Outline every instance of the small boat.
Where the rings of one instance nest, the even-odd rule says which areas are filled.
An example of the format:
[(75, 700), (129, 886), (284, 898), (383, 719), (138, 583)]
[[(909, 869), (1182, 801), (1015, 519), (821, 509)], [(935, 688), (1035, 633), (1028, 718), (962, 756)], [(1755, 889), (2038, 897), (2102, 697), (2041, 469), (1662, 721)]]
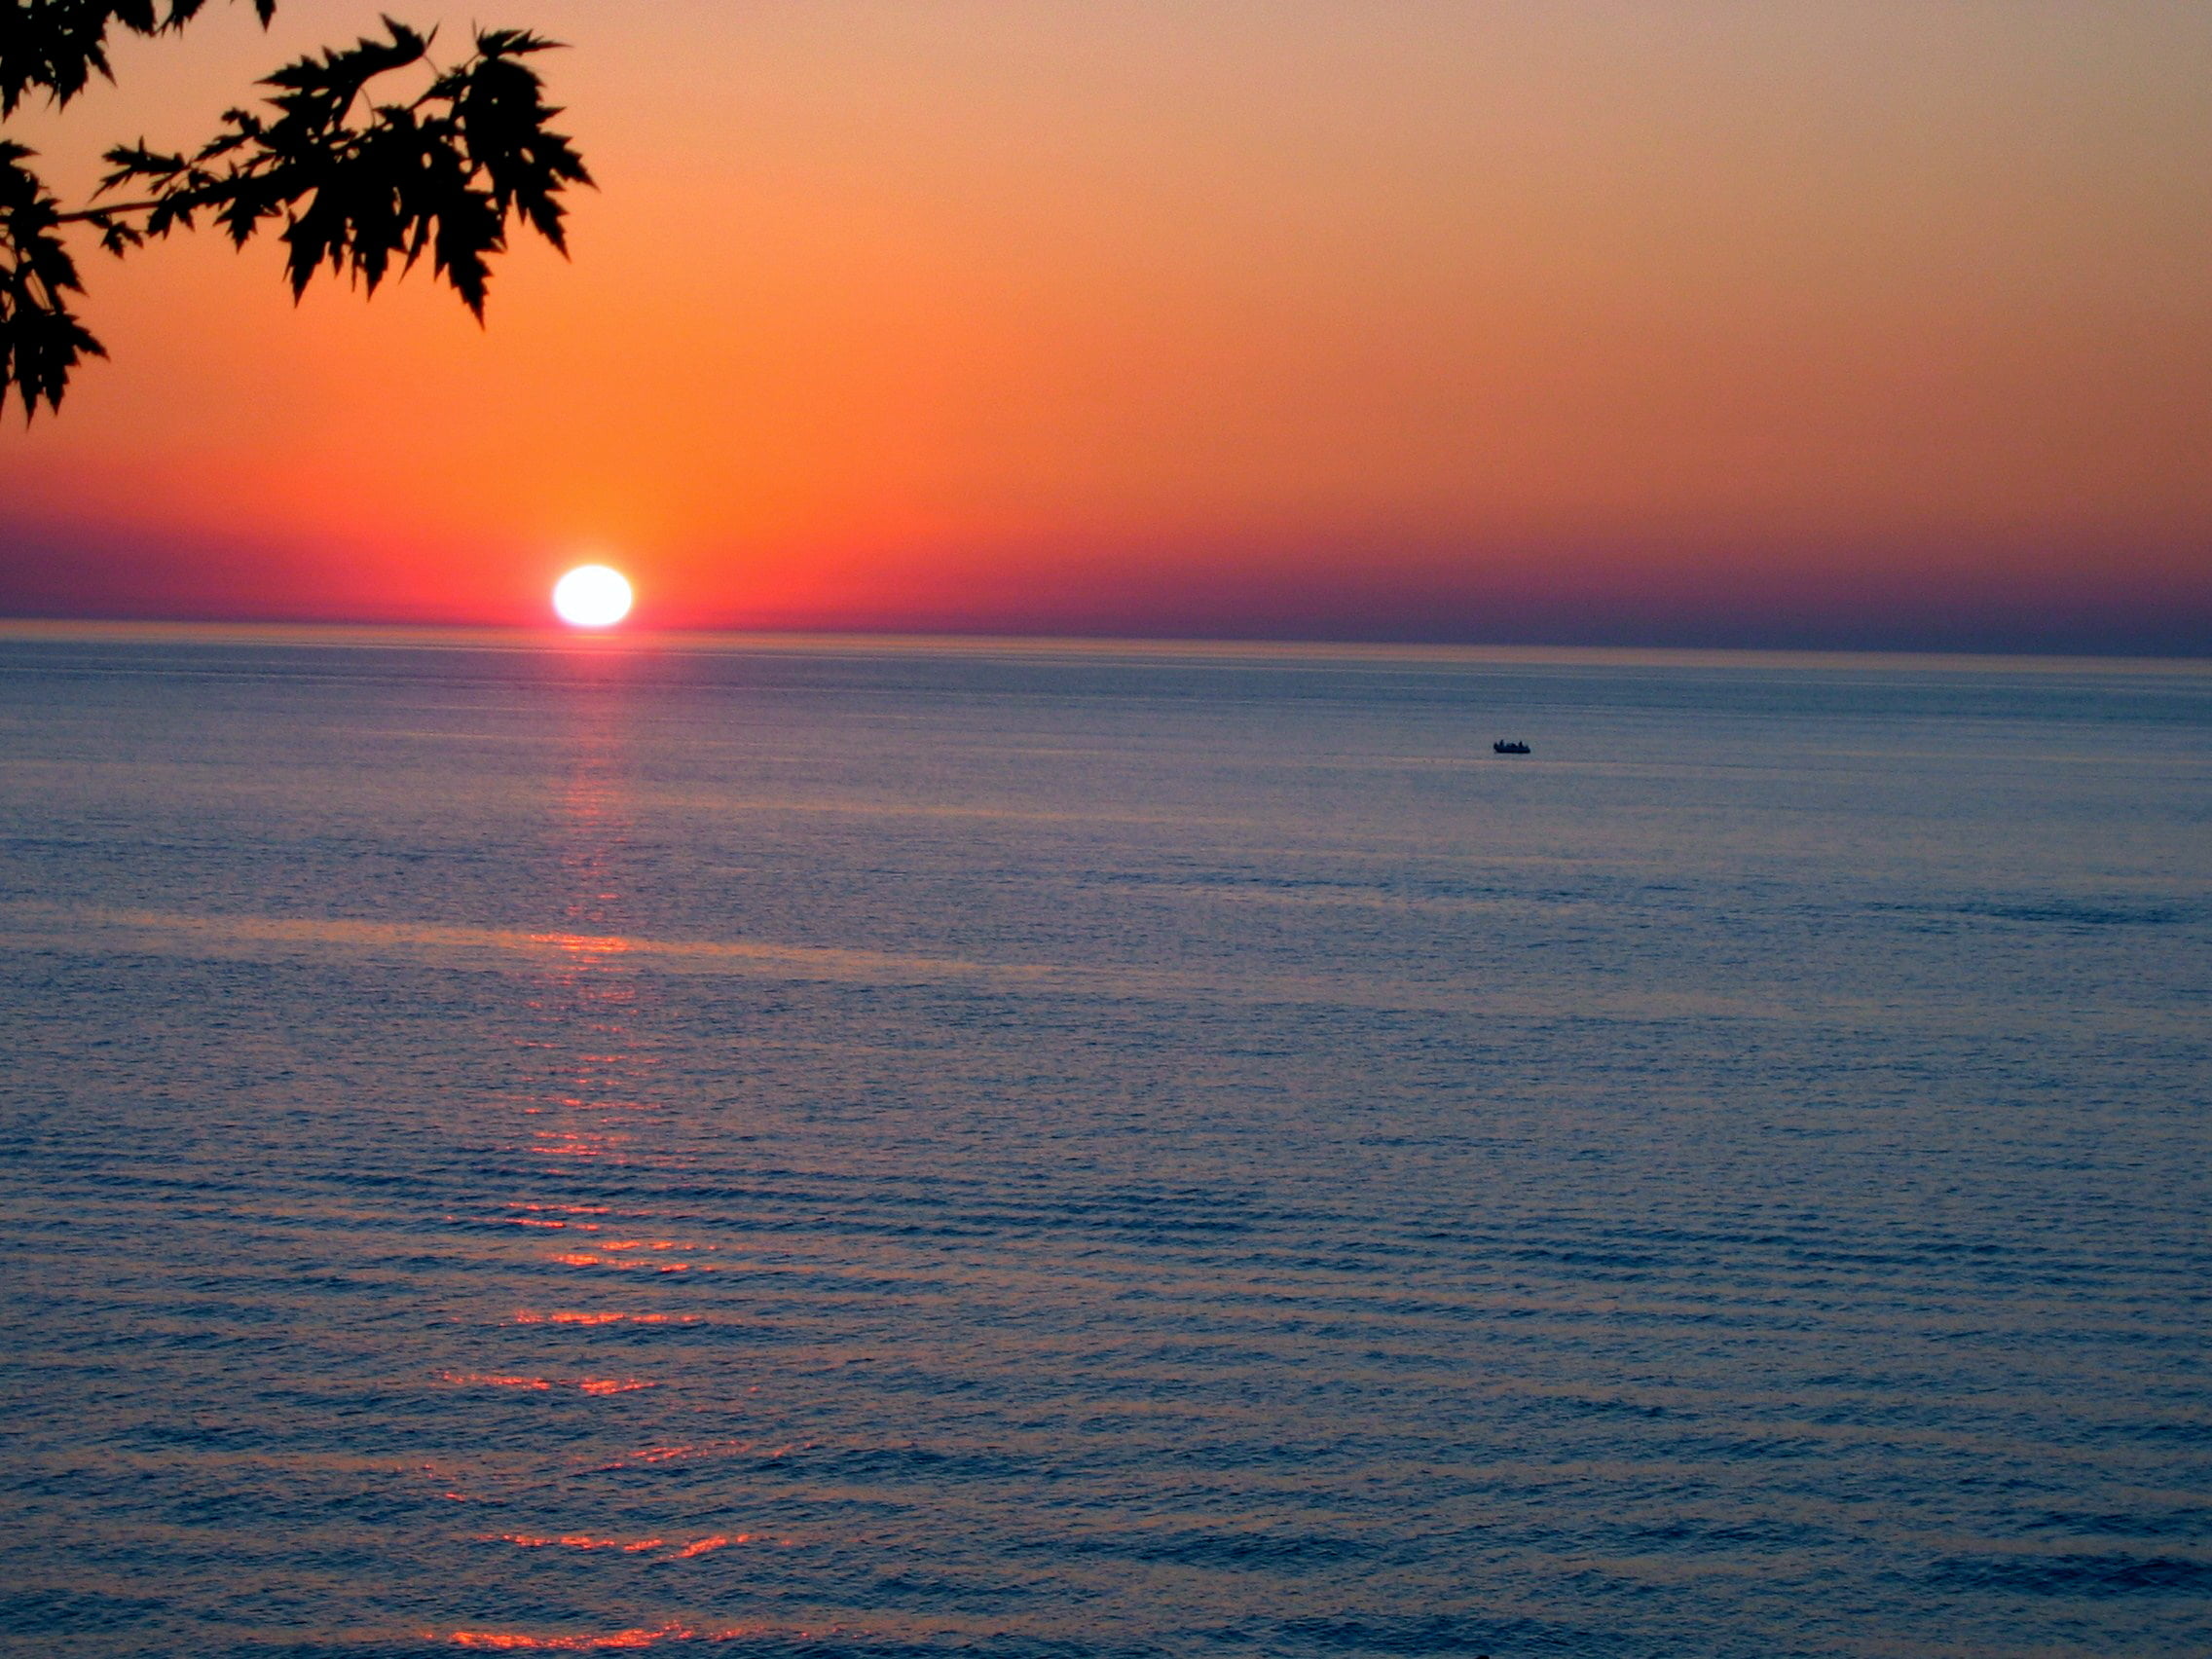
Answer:
[(1493, 753), (1500, 755), (1516, 755), (1523, 756), (1530, 754), (1530, 747), (1527, 742), (1511, 740), (1499, 740), (1493, 743)]

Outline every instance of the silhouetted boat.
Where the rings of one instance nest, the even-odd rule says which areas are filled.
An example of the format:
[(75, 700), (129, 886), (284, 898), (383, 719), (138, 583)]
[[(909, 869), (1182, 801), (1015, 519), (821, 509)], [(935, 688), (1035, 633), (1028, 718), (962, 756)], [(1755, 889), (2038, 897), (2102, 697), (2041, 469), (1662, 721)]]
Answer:
[(1530, 744), (1521, 741), (1499, 740), (1493, 743), (1493, 752), (1500, 755), (1529, 755), (1530, 751)]

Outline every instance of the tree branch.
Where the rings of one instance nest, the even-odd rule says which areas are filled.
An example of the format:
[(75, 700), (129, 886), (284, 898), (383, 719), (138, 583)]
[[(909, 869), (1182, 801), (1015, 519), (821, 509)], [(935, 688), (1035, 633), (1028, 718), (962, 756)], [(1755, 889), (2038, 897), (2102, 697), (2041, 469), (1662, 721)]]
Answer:
[[(350, 276), (372, 293), (395, 266), (404, 273), (424, 257), (480, 319), (494, 256), (506, 250), (515, 219), (566, 253), (564, 192), (593, 182), (578, 153), (550, 124), (560, 111), (544, 102), (542, 80), (526, 60), (558, 45), (526, 31), (478, 29), (467, 60), (443, 68), (427, 56), (432, 36), (386, 18), (385, 36), (293, 60), (265, 79), (269, 101), (257, 110), (232, 109), (215, 136), (191, 153), (158, 154), (141, 143), (111, 148), (100, 193), (137, 186), (151, 195), (66, 211), (24, 162), (30, 151), (0, 137), (0, 401), (12, 387), (30, 415), (40, 401), (56, 408), (76, 365), (102, 349), (68, 308), (82, 285), (60, 231), (88, 224), (116, 255), (211, 216), (237, 246), (273, 226), (287, 249), (286, 276), (296, 299), (322, 269)], [(177, 28), (207, 0), (145, 0), (145, 5), (54, 0), (79, 31), (66, 39), (23, 41), (0, 29), (0, 111), (35, 87), (66, 102), (90, 75), (107, 73), (100, 43), (114, 22), (144, 34)], [(430, 83), (411, 103), (376, 104), (369, 89), (384, 76), (417, 68)], [(265, 21), (275, 0), (252, 0)], [(0, 0), (3, 22), (19, 0)]]
[(113, 206), (59, 212), (53, 215), (55, 223), (72, 223), (92, 221), (116, 214), (149, 211), (162, 204), (159, 199), (150, 199), (145, 201), (117, 204)]

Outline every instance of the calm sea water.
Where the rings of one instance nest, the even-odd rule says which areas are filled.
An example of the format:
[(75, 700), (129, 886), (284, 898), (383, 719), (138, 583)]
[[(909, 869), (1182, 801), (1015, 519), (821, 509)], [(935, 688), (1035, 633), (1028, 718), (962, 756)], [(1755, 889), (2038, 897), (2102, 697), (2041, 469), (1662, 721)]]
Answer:
[(2212, 1652), (2212, 1255), (2206, 994), (2212, 976), (2212, 672), (2095, 667), (865, 647), (17, 636), (0, 642), (0, 1649), (29, 1655), (352, 1655), (708, 1648), (767, 1655), (2169, 1655)]

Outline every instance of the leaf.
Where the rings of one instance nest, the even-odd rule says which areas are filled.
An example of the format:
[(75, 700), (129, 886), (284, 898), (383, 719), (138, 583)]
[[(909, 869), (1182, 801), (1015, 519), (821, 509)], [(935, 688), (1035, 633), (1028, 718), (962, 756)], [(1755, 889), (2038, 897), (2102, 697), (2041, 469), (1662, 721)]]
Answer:
[(86, 355), (106, 355), (99, 342), (84, 327), (69, 304), (68, 296), (83, 291), (74, 260), (56, 234), (60, 222), (59, 205), (36, 173), (22, 164), (33, 154), (22, 145), (0, 138), (0, 408), (12, 385), (29, 421), (41, 401), (57, 411), (72, 371)]
[[(13, 115), (28, 92), (43, 92), (57, 105), (65, 105), (82, 92), (93, 77), (112, 80), (107, 42), (111, 29), (145, 36), (177, 31), (199, 15), (206, 0), (169, 0), (165, 8), (150, 0), (0, 0), (0, 118)], [(253, 0), (257, 18), (265, 27), (273, 16), (276, 0)]]

